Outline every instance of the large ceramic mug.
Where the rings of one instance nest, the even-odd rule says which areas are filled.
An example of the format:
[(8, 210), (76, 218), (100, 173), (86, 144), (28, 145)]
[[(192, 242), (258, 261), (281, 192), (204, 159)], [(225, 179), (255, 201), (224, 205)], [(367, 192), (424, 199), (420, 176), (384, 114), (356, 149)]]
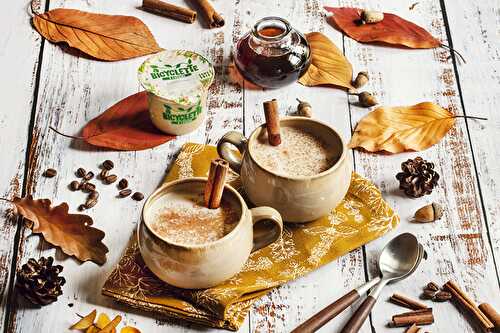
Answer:
[[(281, 127), (290, 126), (302, 129), (313, 134), (327, 144), (335, 160), (331, 167), (321, 173), (311, 176), (287, 176), (278, 174), (264, 167), (255, 160), (252, 145), (253, 141), (266, 135), (266, 129), (265, 124), (257, 127), (247, 139), (241, 133), (233, 131), (226, 133), (220, 140), (217, 147), (219, 155), (229, 162), (232, 169), (240, 173), (243, 188), (250, 201), (257, 206), (262, 205), (270, 206), (278, 210), (285, 222), (308, 222), (326, 215), (339, 204), (347, 192), (350, 184), (352, 168), (346, 145), (341, 137), (333, 128), (319, 121), (303, 117), (285, 117), (280, 120)], [(237, 154), (234, 147), (238, 149), (241, 154)]]
[(157, 200), (168, 193), (178, 191), (195, 191), (199, 193), (203, 191), (207, 178), (194, 177), (175, 181), (163, 185), (150, 196), (145, 203), (142, 214), (142, 219), (138, 229), (138, 238), (139, 248), (143, 259), (149, 269), (162, 280), (172, 285), (183, 288), (195, 289), (212, 287), (219, 284), (239, 272), (247, 260), (251, 252), (266, 246), (281, 238), (283, 227), (281, 216), (275, 209), (268, 207), (260, 207), (249, 209), (240, 194), (233, 188), (226, 184), (224, 189), (223, 200), (229, 200), (239, 208), (239, 219), (233, 230), (220, 239), (209, 243), (190, 245), (176, 244), (161, 237), (149, 226), (154, 220), (155, 209), (152, 208)]

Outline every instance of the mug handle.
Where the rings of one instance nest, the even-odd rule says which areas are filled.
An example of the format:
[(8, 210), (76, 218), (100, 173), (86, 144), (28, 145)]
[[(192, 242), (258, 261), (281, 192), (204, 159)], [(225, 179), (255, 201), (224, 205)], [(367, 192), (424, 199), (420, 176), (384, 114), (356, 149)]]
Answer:
[(267, 246), (281, 238), (283, 230), (283, 222), (280, 213), (273, 208), (264, 206), (250, 209), (253, 225), (253, 247), (252, 252)]
[(247, 140), (244, 135), (239, 132), (235, 131), (230, 131), (223, 136), (219, 141), (217, 145), (217, 149), (219, 156), (228, 162), (230, 166), (235, 172), (239, 173), (241, 168), (242, 161), (240, 157), (236, 155), (232, 147), (235, 146), (242, 155), (243, 155), (246, 150), (247, 146)]

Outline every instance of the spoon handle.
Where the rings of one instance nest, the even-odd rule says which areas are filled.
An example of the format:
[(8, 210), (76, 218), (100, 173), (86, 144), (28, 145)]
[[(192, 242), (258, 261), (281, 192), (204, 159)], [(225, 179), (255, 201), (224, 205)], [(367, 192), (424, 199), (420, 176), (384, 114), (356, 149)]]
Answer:
[(365, 300), (350, 319), (344, 327), (340, 333), (354, 333), (358, 332), (361, 327), (371, 311), (376, 302), (376, 298), (370, 295)]

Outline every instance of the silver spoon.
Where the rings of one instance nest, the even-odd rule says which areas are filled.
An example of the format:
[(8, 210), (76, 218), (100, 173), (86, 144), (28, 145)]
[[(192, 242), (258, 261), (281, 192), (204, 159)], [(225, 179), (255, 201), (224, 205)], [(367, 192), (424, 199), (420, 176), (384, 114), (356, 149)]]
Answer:
[[(310, 318), (299, 326), (294, 329), (291, 333), (310, 333), (314, 332), (323, 326), (342, 312), (361, 297), (364, 294), (381, 281), (381, 277), (377, 276), (364, 284), (352, 290), (323, 309)], [(411, 274), (418, 266), (422, 258), (426, 259), (427, 255), (422, 245), (418, 243), (418, 261), (410, 273)], [(397, 237), (391, 241), (392, 243)]]
[(413, 273), (419, 265), (421, 258), (425, 255), (425, 251), (421, 251), (421, 246), (415, 236), (409, 233), (405, 233), (398, 236), (389, 242), (383, 250), (379, 258), (379, 269), (381, 273), (381, 279), (377, 286), (371, 291), (369, 295), (356, 311), (341, 331), (341, 333), (354, 333), (358, 332), (374, 306), (382, 290), (386, 284), (404, 279)]

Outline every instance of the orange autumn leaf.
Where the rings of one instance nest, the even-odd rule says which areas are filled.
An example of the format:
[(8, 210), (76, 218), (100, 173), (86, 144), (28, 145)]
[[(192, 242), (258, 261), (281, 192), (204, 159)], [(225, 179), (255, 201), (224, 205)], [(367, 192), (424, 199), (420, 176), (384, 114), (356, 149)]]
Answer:
[(325, 9), (334, 15), (329, 19), (333, 26), (352, 38), (360, 42), (376, 42), (404, 46), (411, 48), (435, 48), (441, 46), (441, 42), (432, 36), (431, 34), (421, 27), (394, 14), (388, 13), (384, 13), (384, 19), (380, 22), (372, 24), (359, 24), (360, 16), (362, 9), (345, 7), (325, 7)]
[(137, 328), (129, 326), (127, 326), (123, 327), (120, 331), (120, 333), (142, 333)]
[(367, 114), (357, 125), (353, 135), (349, 144), (350, 148), (359, 147), (371, 152), (379, 152), (398, 153), (408, 151), (420, 151), (426, 149), (439, 142), (454, 125), (456, 116), (447, 110), (431, 102), (424, 102), (412, 106), (386, 107), (381, 107)]
[(89, 122), (83, 129), (83, 139), (90, 144), (97, 146), (126, 151), (147, 149), (155, 147), (171, 140), (175, 138), (175, 136), (165, 134), (156, 128), (151, 121), (148, 110), (147, 93), (144, 91), (132, 95), (120, 101), (112, 106), (103, 113)]
[(352, 66), (344, 56), (341, 50), (331, 41), (324, 35), (318, 32), (312, 32), (305, 35), (311, 49), (311, 63), (306, 73), (299, 79), (299, 83), (307, 86), (326, 85), (330, 85), (342, 87), (349, 89), (353, 88), (351, 84), (353, 70)]
[(32, 196), (30, 195), (24, 198), (15, 197), (11, 202), (16, 208), (17, 212), (30, 222), (26, 224), (32, 229), (32, 232), (42, 234), (45, 240), (51, 244), (59, 246), (64, 253), (73, 256), (82, 261), (90, 260), (101, 265), (105, 263), (108, 248), (101, 242), (105, 235), (103, 231), (92, 227), (93, 221), (90, 216), (81, 214), (68, 214), (69, 208), (67, 204), (63, 203), (55, 207), (51, 207), (51, 201), (47, 199), (34, 200)]
[(123, 60), (158, 52), (162, 50), (145, 24), (136, 17), (128, 16), (96, 14), (73, 9), (58, 8), (33, 17), (33, 23), (37, 31), (44, 37), (54, 43), (63, 42), (97, 59), (109, 61)]
[(83, 317), (76, 323), (70, 327), (70, 329), (75, 330), (85, 330), (92, 326), (96, 317), (96, 312), (95, 308), (92, 312), (87, 315)]

